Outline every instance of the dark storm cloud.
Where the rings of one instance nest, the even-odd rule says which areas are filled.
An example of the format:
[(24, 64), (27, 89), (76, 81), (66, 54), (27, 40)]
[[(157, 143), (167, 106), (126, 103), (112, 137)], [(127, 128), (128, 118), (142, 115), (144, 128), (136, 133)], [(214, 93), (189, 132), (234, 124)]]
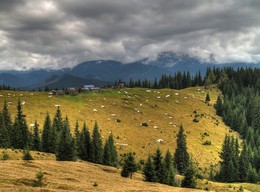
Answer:
[(35, 1), (31, 0), (6, 0), (1, 1), (0, 12), (0, 69), (13, 68), (51, 67), (58, 68), (72, 66), (85, 60), (98, 59), (113, 59), (125, 62), (133, 61), (146, 57), (154, 58), (159, 52), (164, 51), (184, 52), (205, 59), (209, 58), (209, 54), (214, 53), (217, 61), (222, 62), (238, 61), (255, 62), (260, 61), (260, 15), (259, 11), (260, 1), (256, 0), (179, 0), (173, 1), (167, 0), (51, 0)]

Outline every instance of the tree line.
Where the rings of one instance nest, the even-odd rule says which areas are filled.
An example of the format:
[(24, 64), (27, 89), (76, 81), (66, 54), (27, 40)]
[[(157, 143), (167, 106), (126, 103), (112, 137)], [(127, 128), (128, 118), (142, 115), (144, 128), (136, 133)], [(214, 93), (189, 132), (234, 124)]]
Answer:
[[(173, 75), (165, 75), (167, 74), (162, 75), (159, 79), (155, 78), (154, 80), (150, 81), (146, 79), (142, 80), (139, 79), (137, 80), (130, 79), (128, 82), (124, 82), (125, 86), (131, 88), (137, 87), (144, 88), (149, 88), (160, 89), (164, 88), (181, 89), (194, 86), (200, 86), (204, 85), (204, 80), (200, 72), (196, 73), (195, 77), (191, 76), (190, 72), (178, 72)], [(115, 88), (120, 83), (124, 83), (120, 80), (114, 83)]]
[(42, 131), (40, 135), (38, 122), (35, 121), (33, 130), (29, 130), (26, 121), (25, 115), (23, 114), (21, 102), (19, 99), (17, 106), (17, 113), (13, 123), (6, 103), (5, 101), (3, 109), (0, 113), (0, 148), (10, 148), (40, 151), (50, 153), (55, 153), (57, 161), (73, 161), (78, 158), (95, 163), (108, 165), (111, 166), (115, 166), (118, 164), (116, 147), (115, 149), (113, 134), (110, 133), (104, 145), (102, 143), (102, 139), (97, 122), (96, 121), (91, 136), (90, 132), (85, 122), (81, 131), (79, 131), (79, 125), (77, 120), (74, 131), (76, 133), (72, 136), (68, 117), (62, 118), (61, 109), (58, 107), (52, 121), (49, 114), (47, 112)]
[(252, 68), (244, 69), (243, 68), (236, 70), (229, 68), (224, 69), (220, 69), (210, 72), (215, 80), (212, 82), (217, 84), (221, 90), (223, 95), (219, 95), (215, 104), (216, 114), (221, 116), (226, 125), (230, 126), (231, 129), (238, 132), (243, 140), (242, 147), (241, 145), (242, 150), (240, 153), (238, 141), (227, 135), (224, 141), (221, 154), (220, 156), (222, 160), (219, 174), (217, 174), (217, 180), (224, 182), (256, 182), (260, 180), (260, 94), (259, 96), (260, 88), (260, 69), (250, 69)]
[(3, 84), (1, 85), (0, 86), (0, 90), (11, 90), (11, 87), (8, 85)]

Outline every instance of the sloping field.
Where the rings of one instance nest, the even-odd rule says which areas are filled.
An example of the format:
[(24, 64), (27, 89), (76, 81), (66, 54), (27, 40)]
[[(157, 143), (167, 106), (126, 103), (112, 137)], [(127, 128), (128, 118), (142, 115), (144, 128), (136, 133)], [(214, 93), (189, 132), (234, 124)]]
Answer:
[[(130, 191), (135, 192), (139, 191), (152, 192), (171, 192), (169, 191), (179, 192), (201, 191), (202, 190), (188, 189), (168, 186), (156, 183), (152, 183), (141, 181), (144, 179), (140, 173), (135, 173), (133, 179), (124, 178), (120, 176), (120, 170), (116, 168), (84, 162), (60, 162), (54, 160), (54, 155), (35, 152), (32, 152), (33, 157), (38, 160), (29, 161), (13, 160), (0, 161), (0, 191), (8, 192), (9, 191), (54, 191), (100, 191), (119, 192)], [(237, 192), (241, 185), (245, 190), (245, 192), (255, 192), (260, 191), (260, 186), (255, 184), (241, 183), (230, 184), (218, 183), (205, 180), (198, 180), (198, 188), (213, 191), (226, 192), (224, 191), (233, 192)], [(40, 171), (44, 173), (44, 187), (35, 187), (36, 174), (40, 172)], [(11, 159), (19, 159), (22, 154), (19, 150), (3, 150), (9, 154)], [(176, 177), (180, 179), (180, 175)]]
[[(16, 109), (17, 101), (19, 97), (23, 103), (23, 111), (26, 116), (28, 125), (32, 126), (35, 120), (39, 121), (41, 130), (47, 110), (52, 118), (57, 108), (55, 105), (60, 105), (63, 117), (68, 116), (70, 121), (71, 129), (73, 129), (76, 120), (78, 120), (81, 128), (85, 120), (88, 127), (92, 130), (95, 120), (98, 122), (102, 136), (106, 139), (110, 131), (113, 132), (117, 148), (120, 154), (131, 151), (136, 153), (136, 159), (146, 159), (149, 153), (154, 153), (158, 146), (164, 153), (168, 148), (173, 154), (176, 146), (176, 136), (179, 130), (179, 126), (183, 124), (187, 137), (188, 145), (188, 149), (194, 159), (203, 172), (207, 173), (209, 169), (210, 164), (217, 164), (219, 160), (219, 154), (225, 134), (230, 133), (229, 127), (225, 126), (220, 117), (216, 116), (213, 106), (217, 97), (220, 93), (218, 89), (214, 88), (208, 91), (211, 97), (210, 105), (204, 102), (207, 91), (200, 87), (177, 90), (165, 89), (161, 90), (145, 89), (132, 89), (118, 90), (106, 89), (99, 93), (83, 93), (76, 96), (50, 96), (49, 93), (33, 92), (26, 92), (0, 91), (0, 106), (1, 108), (5, 99), (8, 103), (13, 119), (16, 114)], [(200, 122), (192, 122), (196, 114)], [(210, 141), (212, 145), (202, 145), (206, 140)], [(142, 123), (147, 123), (149, 126), (141, 126)]]

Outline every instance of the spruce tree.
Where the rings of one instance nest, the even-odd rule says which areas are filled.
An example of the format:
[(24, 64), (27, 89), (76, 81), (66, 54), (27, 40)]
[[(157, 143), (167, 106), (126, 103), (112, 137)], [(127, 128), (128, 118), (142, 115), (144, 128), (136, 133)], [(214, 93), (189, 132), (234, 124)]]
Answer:
[(59, 133), (53, 124), (52, 123), (51, 130), (50, 145), (51, 145), (50, 149), (51, 151), (49, 152), (53, 153), (57, 152), (56, 151), (58, 141), (61, 131), (60, 129)]
[(12, 134), (14, 138), (13, 148), (18, 148), (22, 149), (30, 147), (32, 143), (31, 138), (32, 138), (27, 126), (26, 120), (24, 116), (22, 111), (22, 107), (20, 99), (19, 98), (17, 106), (17, 110), (18, 110), (13, 129)]
[(232, 144), (232, 161), (234, 166), (234, 170), (233, 181), (239, 181), (239, 152), (240, 154), (239, 147), (238, 138), (234, 139), (236, 138), (232, 137), (231, 146)]
[(235, 141), (234, 137), (228, 136), (226, 134), (220, 155), (222, 161), (220, 164), (220, 172), (219, 177), (220, 175), (220, 180), (224, 182), (231, 182), (238, 181), (239, 179), (239, 161), (238, 163), (239, 157), (239, 148), (238, 141)]
[(92, 151), (92, 159), (93, 163), (103, 164), (102, 163), (103, 158), (102, 143), (102, 139), (100, 134), (99, 129), (97, 122), (95, 122), (95, 123), (92, 136), (92, 145), (91, 143)]
[(114, 141), (112, 133), (111, 132), (107, 140), (106, 141), (104, 148), (103, 159), (103, 163), (106, 165), (112, 166), (116, 166), (117, 164), (117, 153), (114, 143)]
[(131, 180), (132, 178), (132, 177), (135, 171), (136, 173), (137, 169), (137, 166), (135, 161), (134, 154), (131, 152), (127, 154), (125, 158), (123, 163), (123, 167), (121, 172), (121, 176), (124, 177), (130, 177)]
[(39, 133), (38, 123), (36, 120), (34, 124), (33, 140), (33, 149), (37, 151), (41, 151), (41, 141)]
[(56, 156), (56, 160), (61, 161), (74, 161), (76, 157), (75, 144), (75, 142), (71, 135), (70, 130), (69, 122), (67, 116), (64, 122), (63, 121), (63, 126), (61, 131), (57, 146)]
[(80, 138), (79, 126), (78, 121), (77, 119), (75, 126), (74, 135), (75, 133), (75, 137), (76, 149), (78, 155), (79, 152)]
[(239, 177), (241, 182), (245, 182), (246, 181), (248, 176), (248, 172), (250, 165), (249, 157), (248, 153), (247, 144), (245, 143), (244, 142), (243, 149), (239, 158)]
[(186, 135), (185, 137), (183, 126), (181, 125), (179, 132), (177, 136), (177, 147), (174, 156), (175, 166), (181, 175), (182, 174), (183, 174), (188, 166), (189, 166), (189, 155), (187, 150), (186, 139)]
[(164, 183), (168, 185), (174, 186), (176, 184), (175, 179), (175, 173), (173, 161), (173, 157), (172, 157), (170, 152), (168, 149), (164, 160), (165, 172), (165, 181)]
[(190, 188), (196, 188), (196, 171), (194, 167), (190, 164), (186, 169), (185, 171), (184, 178), (181, 184), (181, 187)]
[(83, 160), (87, 161), (91, 161), (92, 160), (91, 145), (90, 133), (87, 127), (85, 122), (84, 121), (84, 125), (82, 130), (80, 134), (80, 142), (78, 147), (79, 151), (79, 157)]
[(255, 167), (254, 169), (251, 165), (248, 171), (247, 183), (248, 182), (253, 183), (257, 183), (258, 179), (258, 175), (255, 169)]
[(218, 96), (217, 101), (215, 105), (216, 113), (217, 115), (222, 116), (223, 105), (222, 100), (220, 96)]
[(52, 144), (52, 135), (51, 122), (50, 117), (48, 112), (46, 115), (46, 116), (43, 129), (42, 134), (42, 151), (45, 152), (52, 153), (50, 152), (56, 151), (52, 148), (54, 147)]
[(62, 116), (61, 112), (60, 107), (58, 107), (55, 115), (53, 121), (53, 125), (52, 125), (54, 129), (58, 132), (60, 132), (62, 128), (63, 124)]
[(150, 155), (149, 155), (144, 167), (143, 172), (143, 176), (144, 174), (145, 181), (151, 182), (155, 182), (157, 181), (155, 169), (153, 161)]
[(21, 131), (19, 127), (18, 119), (19, 118), (15, 117), (14, 123), (12, 127), (11, 139), (12, 147), (16, 149), (21, 148), (22, 144)]
[(159, 147), (156, 151), (154, 156), (153, 159), (155, 170), (157, 182), (161, 183), (165, 183), (165, 167), (163, 162), (163, 158), (160, 150)]
[(0, 148), (6, 148), (10, 147), (10, 142), (9, 133), (7, 129), (6, 128), (3, 116), (1, 112), (0, 113)]

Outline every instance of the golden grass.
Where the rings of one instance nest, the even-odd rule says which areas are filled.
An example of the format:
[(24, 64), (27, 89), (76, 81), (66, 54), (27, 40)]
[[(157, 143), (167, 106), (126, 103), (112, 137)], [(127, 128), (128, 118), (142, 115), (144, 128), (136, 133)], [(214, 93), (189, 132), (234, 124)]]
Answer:
[[(140, 179), (140, 175), (136, 174), (132, 180), (130, 179), (121, 177), (118, 169), (110, 167), (99, 165), (83, 162), (59, 162), (51, 160), (44, 160), (24, 161), (10, 160), (8, 161), (1, 161), (0, 166), (1, 173), (0, 176), (0, 191), (101, 191), (116, 192), (131, 191), (135, 192), (139, 191), (156, 192), (154, 191), (171, 192), (169, 191), (184, 192), (194, 191), (196, 190), (172, 187), (155, 183), (144, 182)], [(42, 187), (32, 187), (32, 184), (35, 179), (35, 174), (40, 171), (43, 172), (46, 178), (45, 182), (46, 186)], [(93, 186), (96, 182), (98, 186)]]
[[(43, 160), (35, 160), (31, 161), (13, 160), (0, 161), (0, 168), (1, 172), (0, 177), (0, 191), (103, 191), (116, 192), (131, 191), (135, 192), (139, 191), (152, 192), (171, 192), (169, 191), (180, 192), (201, 191), (203, 190), (188, 189), (168, 186), (156, 183), (152, 183), (141, 181), (144, 179), (140, 173), (135, 173), (133, 179), (124, 178), (120, 176), (120, 170), (116, 168), (79, 161), (77, 162), (61, 162), (49, 159)], [(260, 186), (256, 184), (242, 183), (235, 183), (233, 184), (213, 182), (205, 180), (197, 180), (198, 188), (212, 191), (225, 192), (237, 192), (240, 186), (243, 186), (246, 192), (255, 192), (260, 191)], [(44, 187), (33, 187), (36, 173), (40, 172), (40, 171), (44, 173)], [(32, 152), (33, 156), (37, 156), (37, 152)], [(11, 156), (16, 155), (8, 151)], [(182, 177), (178, 176), (176, 177), (179, 179)], [(97, 182), (97, 186), (93, 185)]]
[[(77, 119), (81, 128), (85, 120), (91, 131), (96, 119), (98, 123), (103, 136), (105, 140), (110, 132), (114, 132), (113, 133), (119, 154), (131, 151), (136, 152), (136, 159), (146, 159), (149, 153), (154, 153), (158, 147), (165, 153), (168, 148), (173, 154), (176, 147), (176, 136), (179, 130), (179, 126), (183, 124), (187, 137), (188, 149), (193, 158), (206, 176), (211, 163), (216, 165), (219, 161), (219, 154), (225, 134), (230, 132), (229, 128), (222, 122), (221, 117), (215, 115), (215, 111), (213, 105), (218, 95), (222, 93), (216, 88), (208, 91), (210, 95), (211, 99), (210, 105), (205, 103), (205, 96), (207, 92), (203, 87), (195, 87), (182, 90), (162, 89), (163, 90), (143, 89), (132, 89), (118, 90), (106, 89), (101, 93), (83, 93), (76, 96), (55, 96), (49, 97), (48, 93), (34, 92), (36, 93), (25, 92), (1, 91), (0, 109), (4, 101), (11, 102), (9, 107), (13, 119), (16, 114), (16, 108), (18, 97), (26, 103), (23, 106), (23, 111), (26, 116), (28, 125), (33, 124), (36, 119), (40, 123), (40, 129), (42, 129), (47, 110), (52, 118), (56, 110), (55, 104), (60, 104), (63, 117), (68, 116), (72, 130)], [(204, 114), (198, 123), (193, 122), (195, 109), (198, 114)], [(208, 146), (202, 144), (207, 140), (211, 140), (212, 145)], [(149, 127), (140, 126), (142, 122), (147, 122)], [(202, 135), (206, 132), (210, 135), (203, 139)], [(163, 142), (158, 143), (156, 139), (163, 139)], [(116, 119), (121, 119), (120, 123), (116, 122)], [(158, 129), (153, 127), (158, 125)], [(215, 125), (218, 120), (219, 124)], [(96, 113), (93, 109), (97, 109)]]

